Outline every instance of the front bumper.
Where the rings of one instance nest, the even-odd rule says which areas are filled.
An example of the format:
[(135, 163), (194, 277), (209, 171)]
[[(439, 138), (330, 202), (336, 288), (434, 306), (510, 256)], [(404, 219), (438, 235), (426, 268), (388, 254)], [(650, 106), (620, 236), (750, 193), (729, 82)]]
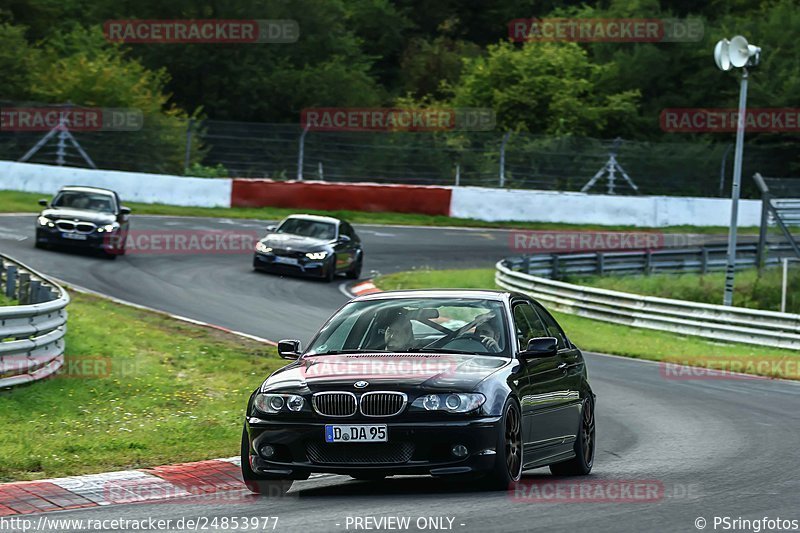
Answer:
[[(395, 422), (376, 419), (368, 422), (335, 420), (294, 422), (249, 418), (246, 422), (250, 445), (250, 465), (254, 472), (303, 479), (312, 473), (331, 473), (340, 474), (379, 473), (383, 475), (426, 475), (443, 476), (486, 472), (494, 466), (497, 455), (498, 429), (502, 417), (482, 417), (475, 419), (464, 419), (456, 421), (414, 422)], [(324, 425), (329, 424), (387, 424), (388, 443), (326, 443), (324, 437)], [(452, 446), (461, 444), (467, 447), (468, 455), (461, 459), (451, 453)], [(266, 443), (275, 449), (275, 455), (269, 459), (260, 456), (257, 452)]]
[(277, 262), (275, 254), (267, 254), (256, 252), (253, 259), (253, 267), (258, 270), (281, 274), (297, 274), (318, 277), (325, 277), (327, 271), (325, 260), (309, 260), (306, 258), (297, 258), (297, 264), (289, 264)]
[(51, 228), (39, 225), (36, 229), (36, 243), (43, 244), (61, 246), (67, 246), (86, 249), (109, 251), (115, 249), (113, 243), (115, 242), (116, 233), (99, 233), (95, 231), (91, 233), (81, 234), (79, 235), (85, 235), (85, 239), (64, 238), (65, 233), (56, 228)]

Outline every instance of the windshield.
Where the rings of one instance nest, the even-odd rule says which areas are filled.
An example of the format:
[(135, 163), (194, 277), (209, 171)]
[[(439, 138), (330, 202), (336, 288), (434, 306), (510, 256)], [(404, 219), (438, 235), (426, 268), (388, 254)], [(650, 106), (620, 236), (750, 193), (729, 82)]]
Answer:
[(50, 204), (54, 207), (77, 209), (96, 211), (111, 213), (115, 213), (115, 202), (111, 195), (100, 193), (94, 193), (78, 191), (64, 191), (59, 193)]
[(297, 218), (291, 218), (285, 220), (276, 230), (277, 233), (291, 234), (323, 240), (331, 240), (335, 238), (336, 230), (334, 224), (313, 220)]
[(502, 303), (497, 301), (460, 298), (406, 298), (357, 302), (346, 305), (327, 323), (312, 342), (305, 355), (321, 355), (343, 353), (376, 352), (403, 352), (458, 353), (509, 356), (507, 328)]

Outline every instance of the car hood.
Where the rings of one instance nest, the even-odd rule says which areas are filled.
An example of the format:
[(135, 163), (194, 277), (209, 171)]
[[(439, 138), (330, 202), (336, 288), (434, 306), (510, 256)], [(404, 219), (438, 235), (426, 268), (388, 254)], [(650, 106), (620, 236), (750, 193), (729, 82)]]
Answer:
[(273, 233), (268, 235), (261, 240), (265, 245), (274, 249), (287, 250), (302, 252), (316, 251), (326, 246), (331, 244), (332, 240), (318, 239), (296, 235), (288, 234)]
[(41, 215), (49, 218), (85, 221), (92, 222), (96, 224), (110, 224), (116, 220), (115, 214), (94, 211), (75, 209), (53, 208), (49, 208), (42, 211)]
[(307, 389), (312, 392), (335, 389), (354, 390), (354, 383), (358, 381), (368, 381), (368, 391), (379, 387), (414, 388), (470, 391), (482, 380), (510, 362), (507, 358), (490, 356), (451, 354), (354, 354), (341, 355), (308, 356), (276, 372), (263, 383), (262, 390), (292, 388)]

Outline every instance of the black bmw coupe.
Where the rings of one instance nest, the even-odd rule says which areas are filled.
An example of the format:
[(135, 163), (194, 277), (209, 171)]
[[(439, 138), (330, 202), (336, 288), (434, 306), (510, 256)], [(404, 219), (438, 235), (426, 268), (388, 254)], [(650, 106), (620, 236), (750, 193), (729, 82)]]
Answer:
[(595, 398), (588, 381), (583, 357), (546, 309), (526, 295), (506, 292), (465, 290), (383, 292), (359, 297), (346, 304), (327, 321), (304, 352), (294, 339), (279, 342), (279, 355), (294, 361), (271, 375), (252, 393), (247, 406), (241, 448), (243, 478), (251, 491), (262, 494), (284, 494), (295, 480), (305, 479), (317, 472), (344, 474), (360, 480), (405, 474), (479, 478), (487, 488), (506, 488), (519, 479), (523, 470), (546, 466), (556, 475), (586, 475), (592, 469), (595, 447)]
[(343, 220), (330, 217), (298, 214), (289, 216), (276, 226), (267, 227), (268, 234), (258, 242), (254, 253), (253, 264), (254, 270), (286, 274), (296, 274), (317, 277), (331, 282), (337, 274), (344, 273), (348, 278), (356, 279), (360, 276), (364, 258), (360, 239), (350, 224)]

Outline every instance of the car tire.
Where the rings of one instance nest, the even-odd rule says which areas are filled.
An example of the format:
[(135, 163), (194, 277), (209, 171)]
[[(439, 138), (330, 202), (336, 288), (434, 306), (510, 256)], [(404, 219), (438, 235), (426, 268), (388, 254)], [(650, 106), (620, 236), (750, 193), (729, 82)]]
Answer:
[(361, 275), (363, 263), (363, 256), (359, 255), (359, 256), (352, 268), (347, 272), (346, 277), (349, 279), (359, 279)]
[(495, 464), (492, 470), (485, 478), (482, 483), (485, 488), (492, 490), (506, 490), (521, 478), (523, 461), (522, 423), (520, 407), (515, 399), (510, 398), (506, 401), (501, 422), (498, 426), (498, 436), (495, 459)]
[(594, 404), (591, 398), (584, 401), (579, 430), (574, 449), (576, 454), (574, 458), (567, 461), (556, 463), (549, 466), (551, 473), (558, 476), (578, 476), (587, 475), (591, 472), (593, 464), (596, 446), (595, 437), (595, 415)]
[(326, 266), (325, 271), (323, 278), (326, 282), (332, 282), (336, 275), (336, 256), (332, 255), (329, 260), (329, 262)]
[(286, 494), (293, 484), (293, 480), (284, 478), (272, 477), (256, 473), (251, 469), (249, 459), (250, 447), (246, 428), (243, 427), (241, 449), (241, 464), (242, 476), (245, 486), (253, 493), (263, 497), (281, 497)]

